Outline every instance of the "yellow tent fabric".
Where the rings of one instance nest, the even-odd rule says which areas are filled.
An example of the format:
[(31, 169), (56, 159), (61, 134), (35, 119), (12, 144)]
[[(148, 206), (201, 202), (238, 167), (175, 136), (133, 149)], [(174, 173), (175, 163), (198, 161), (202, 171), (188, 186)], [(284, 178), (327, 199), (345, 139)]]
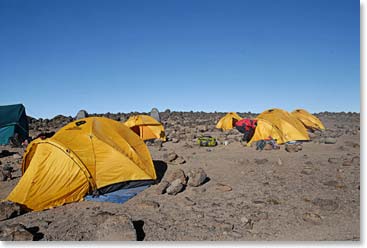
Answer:
[(306, 129), (300, 121), (285, 110), (277, 109), (270, 109), (263, 112), (256, 117), (257, 121), (257, 126), (254, 134), (252, 138), (248, 143), (250, 146), (252, 142), (268, 138), (270, 136), (275, 139), (276, 139), (278, 144), (282, 144), (289, 141), (302, 140), (310, 140)]
[(224, 131), (232, 129), (234, 126), (234, 122), (239, 120), (242, 119), (237, 113), (233, 112), (230, 112), (225, 115), (225, 116), (220, 119), (216, 125), (216, 128), (221, 129)]
[(24, 155), (22, 166), (23, 176), (7, 198), (7, 200), (21, 204), (33, 210), (41, 210), (81, 200), (89, 192), (116, 184), (146, 180), (156, 180), (156, 174), (149, 150), (141, 139), (127, 127), (119, 122), (102, 117), (89, 117), (69, 123), (57, 132), (53, 137), (43, 140), (37, 139), (30, 143)]
[(152, 117), (147, 115), (134, 115), (136, 116), (131, 116), (124, 124), (135, 132), (135, 133), (139, 135), (141, 139), (145, 140), (156, 139), (160, 139), (166, 142), (166, 138), (163, 125)]
[(303, 109), (297, 109), (293, 111), (292, 110), (291, 114), (301, 121), (306, 128), (314, 130), (325, 130), (325, 126), (323, 124), (318, 118), (307, 111)]

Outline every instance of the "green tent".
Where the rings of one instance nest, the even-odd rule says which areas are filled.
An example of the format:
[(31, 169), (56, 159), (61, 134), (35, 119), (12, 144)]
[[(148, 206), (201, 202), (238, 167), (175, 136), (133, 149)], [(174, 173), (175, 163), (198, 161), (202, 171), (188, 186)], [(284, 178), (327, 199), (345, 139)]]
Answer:
[(22, 104), (16, 104), (12, 105), (0, 106), (0, 145), (5, 145), (9, 143), (9, 139), (15, 136), (16, 132), (18, 134), (18, 138), (22, 141), (28, 138), (28, 120), (26, 115), (25, 108)]

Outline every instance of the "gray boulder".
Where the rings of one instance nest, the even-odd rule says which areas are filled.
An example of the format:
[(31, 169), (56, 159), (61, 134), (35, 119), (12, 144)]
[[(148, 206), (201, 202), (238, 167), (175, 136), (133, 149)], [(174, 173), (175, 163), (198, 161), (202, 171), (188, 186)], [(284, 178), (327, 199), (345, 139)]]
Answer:
[(152, 108), (151, 113), (150, 111), (150, 116), (159, 122), (161, 122), (161, 120), (159, 112), (157, 108)]
[(88, 117), (88, 115), (87, 111), (83, 110), (80, 110), (77, 114), (75, 118), (76, 120), (81, 119)]
[(189, 179), (188, 181), (188, 185), (193, 187), (197, 187), (203, 184), (207, 177), (206, 173), (205, 172), (202, 168), (197, 168), (199, 169), (194, 169), (189, 172), (188, 175)]

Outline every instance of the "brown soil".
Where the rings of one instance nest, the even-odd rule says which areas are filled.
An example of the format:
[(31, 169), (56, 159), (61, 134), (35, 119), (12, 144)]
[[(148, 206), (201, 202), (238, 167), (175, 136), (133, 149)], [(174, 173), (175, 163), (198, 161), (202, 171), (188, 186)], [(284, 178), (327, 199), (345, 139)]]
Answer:
[[(18, 223), (34, 230), (35, 240), (94, 240), (96, 231), (105, 218), (100, 216), (117, 217), (126, 214), (132, 221), (138, 240), (154, 241), (225, 240), (360, 240), (360, 147), (359, 114), (326, 112), (318, 115), (328, 129), (324, 132), (313, 135), (313, 141), (303, 143), (301, 152), (286, 152), (283, 144), (279, 150), (258, 151), (253, 147), (246, 147), (239, 142), (241, 135), (235, 130), (225, 133), (213, 128), (220, 114), (198, 114), (169, 113), (164, 120), (169, 141), (160, 145), (148, 145), (155, 164), (161, 168), (165, 174), (175, 169), (181, 169), (187, 174), (192, 168), (203, 168), (209, 179), (199, 187), (188, 186), (177, 195), (157, 194), (157, 185), (152, 186), (124, 204), (85, 202), (74, 203), (44, 211), (28, 213), (0, 222), (0, 226)], [(216, 137), (220, 143), (214, 148), (199, 147), (195, 143), (196, 137), (204, 133)], [(0, 183), (0, 198), (5, 198), (14, 187), (22, 175), (19, 170), (13, 174), (18, 178)], [(41, 125), (33, 119), (31, 133), (35, 134), (40, 131), (56, 130), (62, 126), (62, 122), (55, 126)], [(165, 154), (174, 152), (187, 162), (181, 164), (167, 163)], [(9, 162), (19, 167), (20, 159), (11, 155), (0, 159), (3, 165)], [(334, 144), (323, 144), (323, 138), (332, 137), (338, 141)], [(1, 148), (22, 154), (22, 149), (6, 147)], [(229, 141), (225, 146), (224, 141)]]

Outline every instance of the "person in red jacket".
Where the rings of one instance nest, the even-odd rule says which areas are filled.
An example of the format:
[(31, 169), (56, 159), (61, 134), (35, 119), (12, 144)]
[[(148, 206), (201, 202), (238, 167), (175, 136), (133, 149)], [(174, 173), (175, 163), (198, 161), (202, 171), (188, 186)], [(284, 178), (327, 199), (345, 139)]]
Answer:
[(235, 123), (235, 126), (238, 131), (244, 134), (242, 140), (248, 142), (250, 141), (255, 131), (257, 124), (257, 120), (253, 120), (248, 118), (245, 118), (240, 120)]

